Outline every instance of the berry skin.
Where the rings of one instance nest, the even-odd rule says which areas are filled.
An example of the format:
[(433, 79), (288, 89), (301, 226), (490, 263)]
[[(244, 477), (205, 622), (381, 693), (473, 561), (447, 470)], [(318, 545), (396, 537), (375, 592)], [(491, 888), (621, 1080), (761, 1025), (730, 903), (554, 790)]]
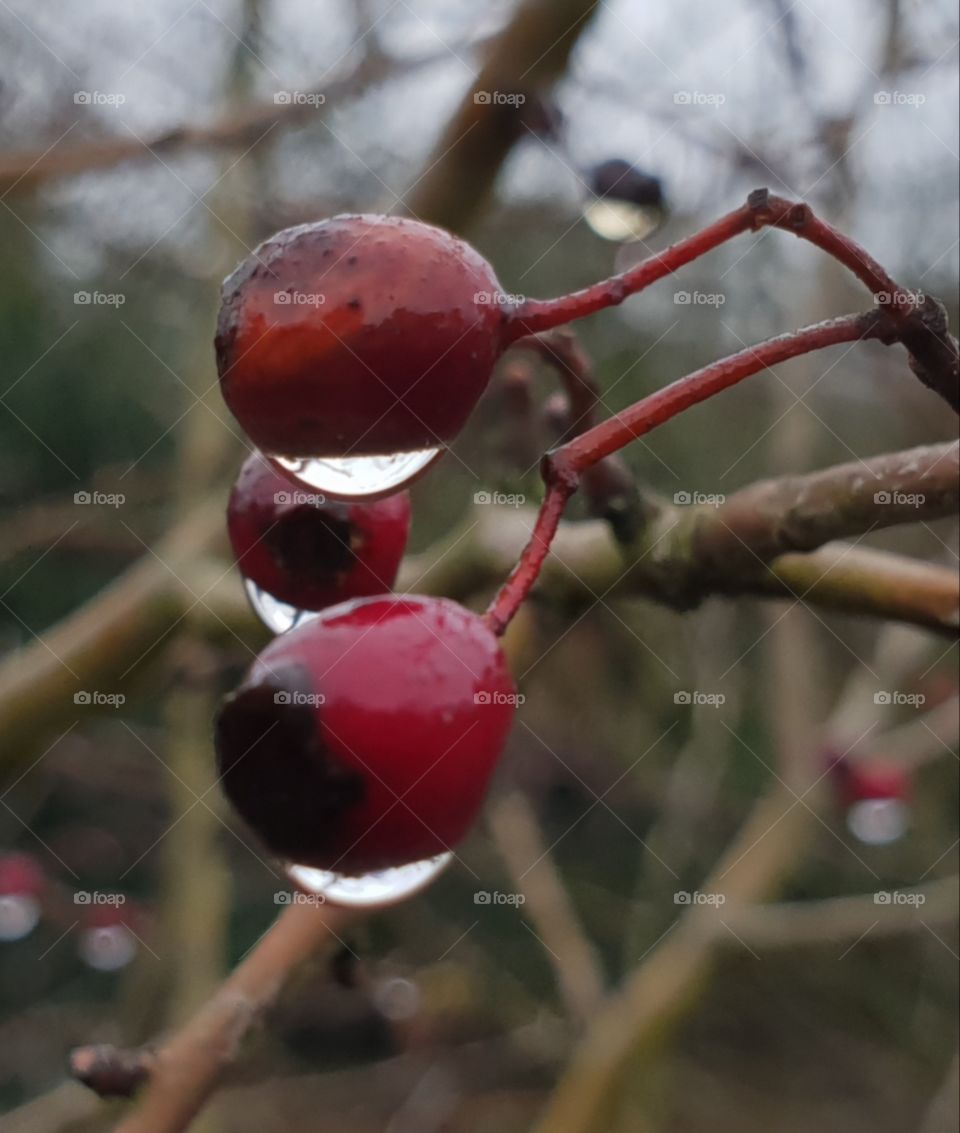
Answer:
[(284, 230), (260, 245), (224, 282), (216, 341), (218, 369), (224, 399), (245, 431), (265, 453), (296, 458), (382, 456), (442, 446), (456, 436), (485, 387), (499, 352), (506, 313), (496, 301), (500, 288), (491, 266), (469, 245), (438, 228), (405, 218), (365, 215), (344, 215)]
[(261, 454), (254, 452), (243, 462), (227, 506), (227, 527), (233, 551), (242, 574), (275, 598), (302, 610), (319, 610), (345, 600), (385, 593), (392, 587), (405, 549), (410, 523), (411, 505), (407, 492), (400, 492), (375, 502), (339, 503), (308, 494), (274, 469)]
[(225, 701), (216, 723), (216, 746), (223, 787), (233, 805), (273, 852), (291, 862), (354, 876), (420, 860), (445, 852), (464, 837), (477, 814), (512, 721), (515, 688), (497, 639), (482, 619), (450, 600), (417, 596), (385, 596), (341, 604), (275, 639), (258, 657), (240, 688)]

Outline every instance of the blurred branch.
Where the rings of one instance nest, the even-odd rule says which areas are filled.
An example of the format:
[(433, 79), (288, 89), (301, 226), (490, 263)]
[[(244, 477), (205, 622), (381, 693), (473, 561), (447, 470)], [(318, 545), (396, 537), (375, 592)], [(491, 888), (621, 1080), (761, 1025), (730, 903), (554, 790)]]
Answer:
[(534, 924), (535, 935), (543, 947), (553, 968), (571, 1017), (581, 1024), (586, 1024), (599, 1006), (605, 993), (602, 970), (595, 951), (587, 939), (548, 849), (544, 844), (536, 818), (524, 796), (517, 790), (491, 805), (489, 822), (494, 841), (506, 865), (513, 884), (526, 898), (522, 913)]
[[(405, 201), (408, 212), (455, 231), (463, 231), (486, 203), (501, 166), (514, 144), (526, 135), (524, 109), (545, 88), (562, 75), (575, 44), (588, 25), (598, 0), (524, 0), (508, 25), (493, 40), (480, 72), (442, 133), (422, 175)], [(498, 102), (488, 96), (494, 93), (524, 95), (525, 103)], [(479, 91), (488, 97), (478, 103), (474, 97)]]
[[(308, 97), (295, 103), (256, 102), (243, 106), (207, 124), (186, 123), (143, 140), (131, 135), (98, 139), (70, 146), (49, 145), (31, 150), (0, 154), (0, 193), (31, 190), (48, 181), (115, 166), (123, 162), (143, 160), (153, 155), (167, 155), (199, 148), (225, 148), (249, 145), (267, 130), (277, 126), (288, 127), (316, 120), (318, 100)], [(382, 56), (365, 57), (352, 72), (339, 79), (310, 88), (304, 95), (322, 95), (326, 104), (360, 94), (373, 82), (413, 73), (446, 57), (446, 52), (435, 53), (402, 62), (385, 60)]]
[(678, 1020), (697, 997), (714, 960), (716, 942), (725, 931), (720, 920), (730, 909), (762, 900), (796, 864), (802, 843), (815, 820), (809, 806), (799, 806), (792, 792), (779, 785), (759, 801), (701, 889), (704, 893), (722, 893), (726, 899), (722, 914), (710, 905), (691, 906), (662, 936), (597, 1016), (559, 1083), (534, 1133), (599, 1133), (612, 1127), (609, 1117), (616, 1104), (617, 1084), (628, 1060), (656, 1048), (666, 1030)]
[(119, 680), (167, 637), (171, 628), (201, 599), (181, 580), (195, 560), (222, 538), (222, 504), (211, 501), (198, 506), (149, 552), (91, 600), (48, 631), (33, 635), (35, 640), (0, 663), (0, 764), (22, 758), (27, 742), (51, 731), (76, 711), (73, 698), (77, 690), (103, 689), (105, 683)]
[(287, 908), (201, 1010), (155, 1052), (155, 1062), (140, 1102), (118, 1127), (116, 1133), (176, 1133), (187, 1128), (217, 1084), (221, 1073), (234, 1059), (245, 1036), (275, 1000), (292, 973), (321, 947), (335, 940), (354, 915), (345, 909), (296, 903)]
[(807, 945), (817, 946), (858, 939), (868, 934), (879, 937), (908, 933), (924, 927), (924, 923), (938, 927), (948, 927), (957, 921), (958, 913), (958, 878), (954, 876), (940, 879), (926, 886), (897, 890), (901, 903), (881, 903), (872, 895), (831, 898), (815, 901), (782, 903), (736, 909), (722, 915), (731, 934), (730, 942), (735, 945), (738, 937), (753, 948), (771, 948)]

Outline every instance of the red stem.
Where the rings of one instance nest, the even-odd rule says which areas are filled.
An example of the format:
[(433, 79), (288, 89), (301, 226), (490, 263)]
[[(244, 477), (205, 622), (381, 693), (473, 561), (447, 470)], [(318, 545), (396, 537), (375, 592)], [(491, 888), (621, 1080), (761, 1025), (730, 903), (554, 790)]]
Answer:
[(577, 488), (581, 474), (596, 463), (695, 404), (702, 402), (753, 374), (788, 359), (829, 346), (871, 338), (889, 338), (889, 329), (875, 312), (840, 317), (773, 338), (704, 367), (651, 394), (624, 411), (577, 436), (545, 457), (543, 467), (547, 489), (532, 535), (517, 564), (484, 615), (494, 633), (501, 635), (536, 581), (546, 557), (568, 499)]
[(857, 276), (870, 290), (879, 306), (889, 309), (898, 322), (910, 314), (916, 304), (915, 296), (899, 286), (869, 254), (854, 241), (815, 216), (808, 205), (779, 198), (762, 189), (752, 192), (744, 205), (722, 217), (697, 233), (644, 260), (622, 273), (565, 296), (543, 300), (531, 299), (519, 304), (510, 314), (504, 330), (505, 345), (523, 336), (544, 331), (615, 305), (743, 232), (754, 231), (768, 226), (781, 228), (809, 241), (836, 258)]
[(496, 636), (501, 636), (512, 618), (536, 581), (548, 553), (567, 502), (577, 487), (577, 478), (557, 477), (549, 481), (530, 539), (517, 563), (483, 616)]

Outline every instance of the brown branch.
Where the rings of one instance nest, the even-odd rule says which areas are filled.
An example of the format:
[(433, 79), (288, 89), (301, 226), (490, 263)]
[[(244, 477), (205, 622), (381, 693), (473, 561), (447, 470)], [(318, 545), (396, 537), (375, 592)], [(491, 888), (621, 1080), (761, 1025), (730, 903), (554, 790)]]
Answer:
[(153, 1051), (145, 1048), (130, 1050), (118, 1048), (108, 1043), (78, 1048), (71, 1052), (69, 1060), (70, 1071), (73, 1077), (101, 1097), (131, 1097), (148, 1078), (154, 1064)]
[[(186, 123), (144, 140), (131, 136), (101, 138), (80, 144), (57, 146), (44, 145), (36, 149), (0, 154), (0, 192), (29, 191), (50, 180), (113, 167), (123, 162), (144, 160), (152, 154), (168, 155), (199, 148), (228, 148), (248, 145), (273, 126), (289, 127), (317, 119), (317, 103), (315, 99), (289, 103), (259, 102), (233, 111), (207, 124)], [(385, 64), (381, 56), (367, 57), (349, 74), (340, 79), (311, 88), (303, 93), (311, 96), (320, 95), (330, 103), (359, 94), (372, 82), (415, 72), (443, 58), (443, 54), (433, 54), (412, 60)]]
[[(409, 213), (455, 231), (463, 231), (487, 202), (501, 165), (516, 142), (526, 136), (525, 107), (532, 106), (540, 91), (562, 75), (574, 45), (587, 27), (598, 0), (525, 0), (502, 32), (494, 38), (479, 74), (443, 131), (426, 166), (427, 172), (417, 181), (406, 202)], [(496, 94), (510, 96), (510, 101), (496, 101)], [(513, 102), (512, 95), (526, 101)]]
[(702, 510), (694, 531), (691, 554), (707, 574), (714, 570), (728, 574), (733, 564), (750, 569), (783, 553), (813, 550), (827, 542), (861, 534), (872, 529), (939, 518), (956, 513), (960, 488), (960, 443), (925, 446), (840, 465), (806, 475), (789, 476), (759, 481), (737, 492), (718, 507)]
[(488, 814), (493, 839), (508, 869), (512, 882), (525, 897), (524, 916), (532, 922), (534, 933), (540, 941), (555, 972), (560, 989), (572, 1018), (580, 1024), (588, 1023), (604, 997), (604, 984), (601, 965), (595, 951), (584, 933), (570, 899), (542, 837), (535, 815), (523, 795), (516, 791), (493, 803)]
[(279, 918), (206, 1004), (178, 1033), (157, 1048), (147, 1085), (136, 1108), (118, 1126), (117, 1133), (176, 1133), (187, 1128), (215, 1087), (223, 1071), (232, 1062), (245, 1035), (275, 1001), (290, 975), (321, 947), (334, 941), (354, 916), (349, 910), (310, 904), (293, 904), (286, 908)]

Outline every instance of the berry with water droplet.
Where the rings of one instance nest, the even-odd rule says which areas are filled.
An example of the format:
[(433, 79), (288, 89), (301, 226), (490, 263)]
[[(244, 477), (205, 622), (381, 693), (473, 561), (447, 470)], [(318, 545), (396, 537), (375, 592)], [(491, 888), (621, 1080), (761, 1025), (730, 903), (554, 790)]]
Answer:
[(225, 701), (217, 720), (216, 745), (222, 785), (235, 807), (271, 850), (288, 861), (355, 877), (441, 855), (465, 836), (477, 814), (510, 726), (516, 701), (514, 685), (498, 642), (484, 620), (450, 600), (415, 596), (383, 596), (338, 605), (274, 640), (257, 659), (240, 688)]
[(392, 587), (407, 543), (411, 509), (406, 491), (372, 502), (341, 503), (296, 487), (259, 453), (253, 453), (244, 462), (233, 488), (227, 508), (227, 527), (233, 551), (242, 574), (276, 599), (301, 610), (319, 610), (345, 600), (385, 593)]
[(485, 387), (502, 346), (500, 333), (506, 314), (499, 302), (500, 288), (492, 268), (471, 246), (442, 230), (411, 219), (369, 215), (344, 215), (284, 230), (260, 245), (224, 283), (216, 341), (218, 369), (224, 399), (244, 429), (265, 453), (294, 458), (384, 456), (442, 446), (455, 438)]
[(20, 853), (0, 854), (0, 942), (10, 942), (21, 939), (30, 934), (39, 922), (42, 910), (41, 899), (47, 883), (45, 873), (37, 861), (29, 855)]

